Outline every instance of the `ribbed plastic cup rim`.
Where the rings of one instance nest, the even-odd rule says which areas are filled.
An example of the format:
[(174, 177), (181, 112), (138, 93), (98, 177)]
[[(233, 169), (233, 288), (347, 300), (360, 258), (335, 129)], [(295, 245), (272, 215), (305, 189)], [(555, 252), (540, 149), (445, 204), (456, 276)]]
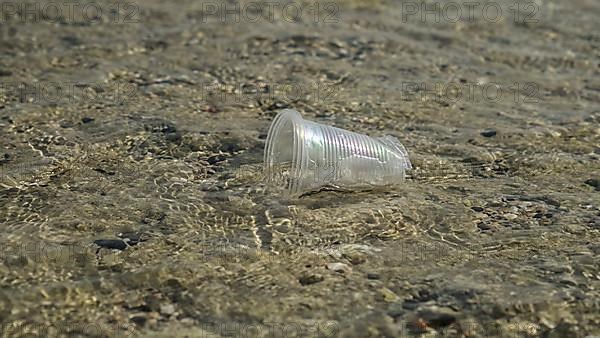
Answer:
[(276, 134), (278, 134), (282, 126), (287, 120), (291, 123), (293, 130), (293, 137), (292, 164), (287, 190), (291, 193), (295, 193), (298, 188), (298, 180), (296, 174), (300, 172), (301, 168), (300, 168), (304, 152), (305, 145), (300, 136), (303, 134), (303, 119), (299, 112), (291, 109), (285, 109), (280, 111), (273, 122), (272, 122), (268, 132), (264, 154), (264, 168), (267, 179), (271, 179), (273, 164), (273, 144)]

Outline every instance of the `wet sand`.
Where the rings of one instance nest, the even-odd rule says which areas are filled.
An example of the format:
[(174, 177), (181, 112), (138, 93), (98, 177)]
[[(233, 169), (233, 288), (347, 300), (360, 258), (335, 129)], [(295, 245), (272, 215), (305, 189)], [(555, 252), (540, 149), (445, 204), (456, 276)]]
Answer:
[[(38, 2), (32, 15), (9, 1), (1, 1), (0, 37), (0, 242), (0, 326), (4, 336), (161, 337), (405, 337), (590, 337), (600, 334), (600, 86), (600, 5), (595, 1), (494, 2), (469, 8), (464, 3), (428, 3), (372, 1), (275, 3), (271, 11), (259, 12), (255, 3), (175, 1), (150, 1), (121, 3), (98, 1), (92, 7), (62, 8), (63, 19), (55, 17), (51, 2)], [(305, 118), (374, 136), (394, 135), (407, 147), (414, 167), (404, 185), (388, 189), (355, 192), (323, 191), (293, 199), (262, 183), (261, 161), (267, 129), (279, 108), (296, 108)]]

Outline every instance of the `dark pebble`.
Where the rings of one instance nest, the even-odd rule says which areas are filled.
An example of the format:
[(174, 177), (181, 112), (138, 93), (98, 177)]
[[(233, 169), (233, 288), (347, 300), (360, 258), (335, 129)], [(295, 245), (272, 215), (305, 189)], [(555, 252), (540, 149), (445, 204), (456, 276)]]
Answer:
[(303, 275), (298, 279), (301, 285), (308, 285), (315, 284), (324, 280), (324, 276), (317, 274), (305, 274), (307, 275)]
[(480, 134), (485, 137), (492, 137), (496, 135), (497, 133), (497, 131), (493, 129), (484, 129)]
[(11, 72), (13, 71), (7, 70), (0, 69), (0, 77), (12, 76), (10, 75), (14, 74)]
[(275, 102), (273, 103), (267, 107), (267, 110), (277, 110), (285, 108), (289, 108), (289, 106), (287, 103), (279, 102)]
[(177, 130), (175, 126), (171, 124), (167, 124), (163, 126), (162, 131), (164, 133), (173, 133), (177, 132)]
[(93, 168), (93, 170), (102, 174), (108, 175), (112, 175), (111, 176), (115, 174), (115, 172), (113, 171), (107, 171), (101, 168)]
[(243, 150), (243, 148), (237, 144), (236, 144), (232, 142), (230, 143), (228, 143), (222, 144), (220, 148), (219, 149), (224, 152), (233, 153), (237, 152), (238, 151)]
[(387, 310), (388, 311), (386, 311), (389, 316), (395, 319), (404, 315), (406, 311), (401, 303), (393, 303), (389, 305)]
[(483, 223), (479, 223), (477, 226), (479, 229), (483, 231), (489, 230), (492, 228), (488, 225)]
[(448, 326), (456, 321), (456, 317), (453, 315), (448, 313), (433, 311), (425, 311), (420, 313), (420, 317), (426, 321), (431, 327), (435, 328), (439, 328)]
[(472, 210), (477, 212), (481, 212), (485, 210), (484, 209), (483, 207), (475, 206), (470, 208), (472, 209)]
[(135, 324), (139, 326), (143, 326), (146, 324), (147, 320), (148, 319), (144, 316), (139, 315), (141, 316), (135, 316), (131, 318), (131, 321), (135, 323)]
[(118, 239), (98, 239), (100, 240), (95, 240), (94, 243), (95, 244), (103, 248), (112, 249), (123, 250), (127, 248), (127, 244), (122, 240)]
[(5, 153), (0, 160), (0, 164), (2, 164), (7, 163), (10, 159), (10, 155), (7, 153)]
[(89, 123), (94, 121), (94, 118), (88, 117), (84, 117), (80, 120), (84, 123)]
[(596, 190), (600, 191), (600, 179), (589, 179), (584, 182), (584, 183), (593, 187), (597, 189)]
[(218, 179), (223, 181), (225, 180), (232, 179), (236, 178), (236, 175), (232, 173), (225, 173), (219, 176), (218, 175)]
[(381, 277), (378, 273), (370, 272), (368, 273), (367, 274), (367, 278), (373, 280), (379, 280)]
[(214, 155), (209, 157), (208, 156), (207, 162), (211, 165), (213, 165), (219, 162), (221, 162), (227, 158), (223, 155)]
[(418, 308), (419, 304), (420, 303), (414, 300), (405, 300), (402, 305), (403, 308), (409, 310), (414, 310)]
[(131, 246), (137, 245), (138, 243), (146, 241), (146, 237), (145, 239), (142, 234), (134, 232), (123, 232), (125, 233), (120, 233), (119, 232), (118, 237), (122, 238), (124, 242)]
[(73, 35), (67, 35), (69, 36), (64, 36), (60, 39), (66, 44), (69, 46), (77, 46), (82, 44), (82, 42), (80, 39)]
[(73, 124), (67, 121), (61, 121), (59, 124), (61, 128), (69, 128), (73, 127)]
[(165, 137), (168, 141), (173, 142), (179, 142), (182, 138), (182, 137), (181, 133), (177, 132), (173, 132), (171, 133), (166, 133), (166, 135)]

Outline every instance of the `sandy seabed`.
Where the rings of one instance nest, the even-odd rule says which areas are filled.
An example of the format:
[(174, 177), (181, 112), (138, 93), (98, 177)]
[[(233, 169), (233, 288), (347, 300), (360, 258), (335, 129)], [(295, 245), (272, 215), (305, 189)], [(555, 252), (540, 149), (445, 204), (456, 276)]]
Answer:
[[(566, 1), (458, 3), (372, 1), (275, 3), (267, 10), (255, 2), (147, 1), (131, 2), (98, 1), (71, 7), (55, 2), (1, 2), (0, 37), (0, 323), (3, 336), (141, 337), (594, 337), (600, 335), (600, 24), (599, 1)], [(414, 167), (404, 185), (388, 189), (354, 192), (325, 190), (292, 199), (263, 184), (261, 162), (267, 128), (279, 109), (296, 108), (307, 119), (375, 136), (394, 135), (407, 147)]]

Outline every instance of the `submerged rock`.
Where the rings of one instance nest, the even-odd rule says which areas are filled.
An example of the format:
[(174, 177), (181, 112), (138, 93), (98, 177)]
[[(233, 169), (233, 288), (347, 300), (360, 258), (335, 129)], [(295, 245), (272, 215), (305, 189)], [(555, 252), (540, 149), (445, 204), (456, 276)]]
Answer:
[(122, 240), (116, 239), (101, 239), (93, 241), (95, 242), (93, 243), (97, 245), (100, 247), (110, 249), (123, 250), (127, 248), (127, 244)]
[(485, 137), (492, 137), (496, 135), (497, 133), (498, 132), (494, 129), (484, 129), (480, 134)]

